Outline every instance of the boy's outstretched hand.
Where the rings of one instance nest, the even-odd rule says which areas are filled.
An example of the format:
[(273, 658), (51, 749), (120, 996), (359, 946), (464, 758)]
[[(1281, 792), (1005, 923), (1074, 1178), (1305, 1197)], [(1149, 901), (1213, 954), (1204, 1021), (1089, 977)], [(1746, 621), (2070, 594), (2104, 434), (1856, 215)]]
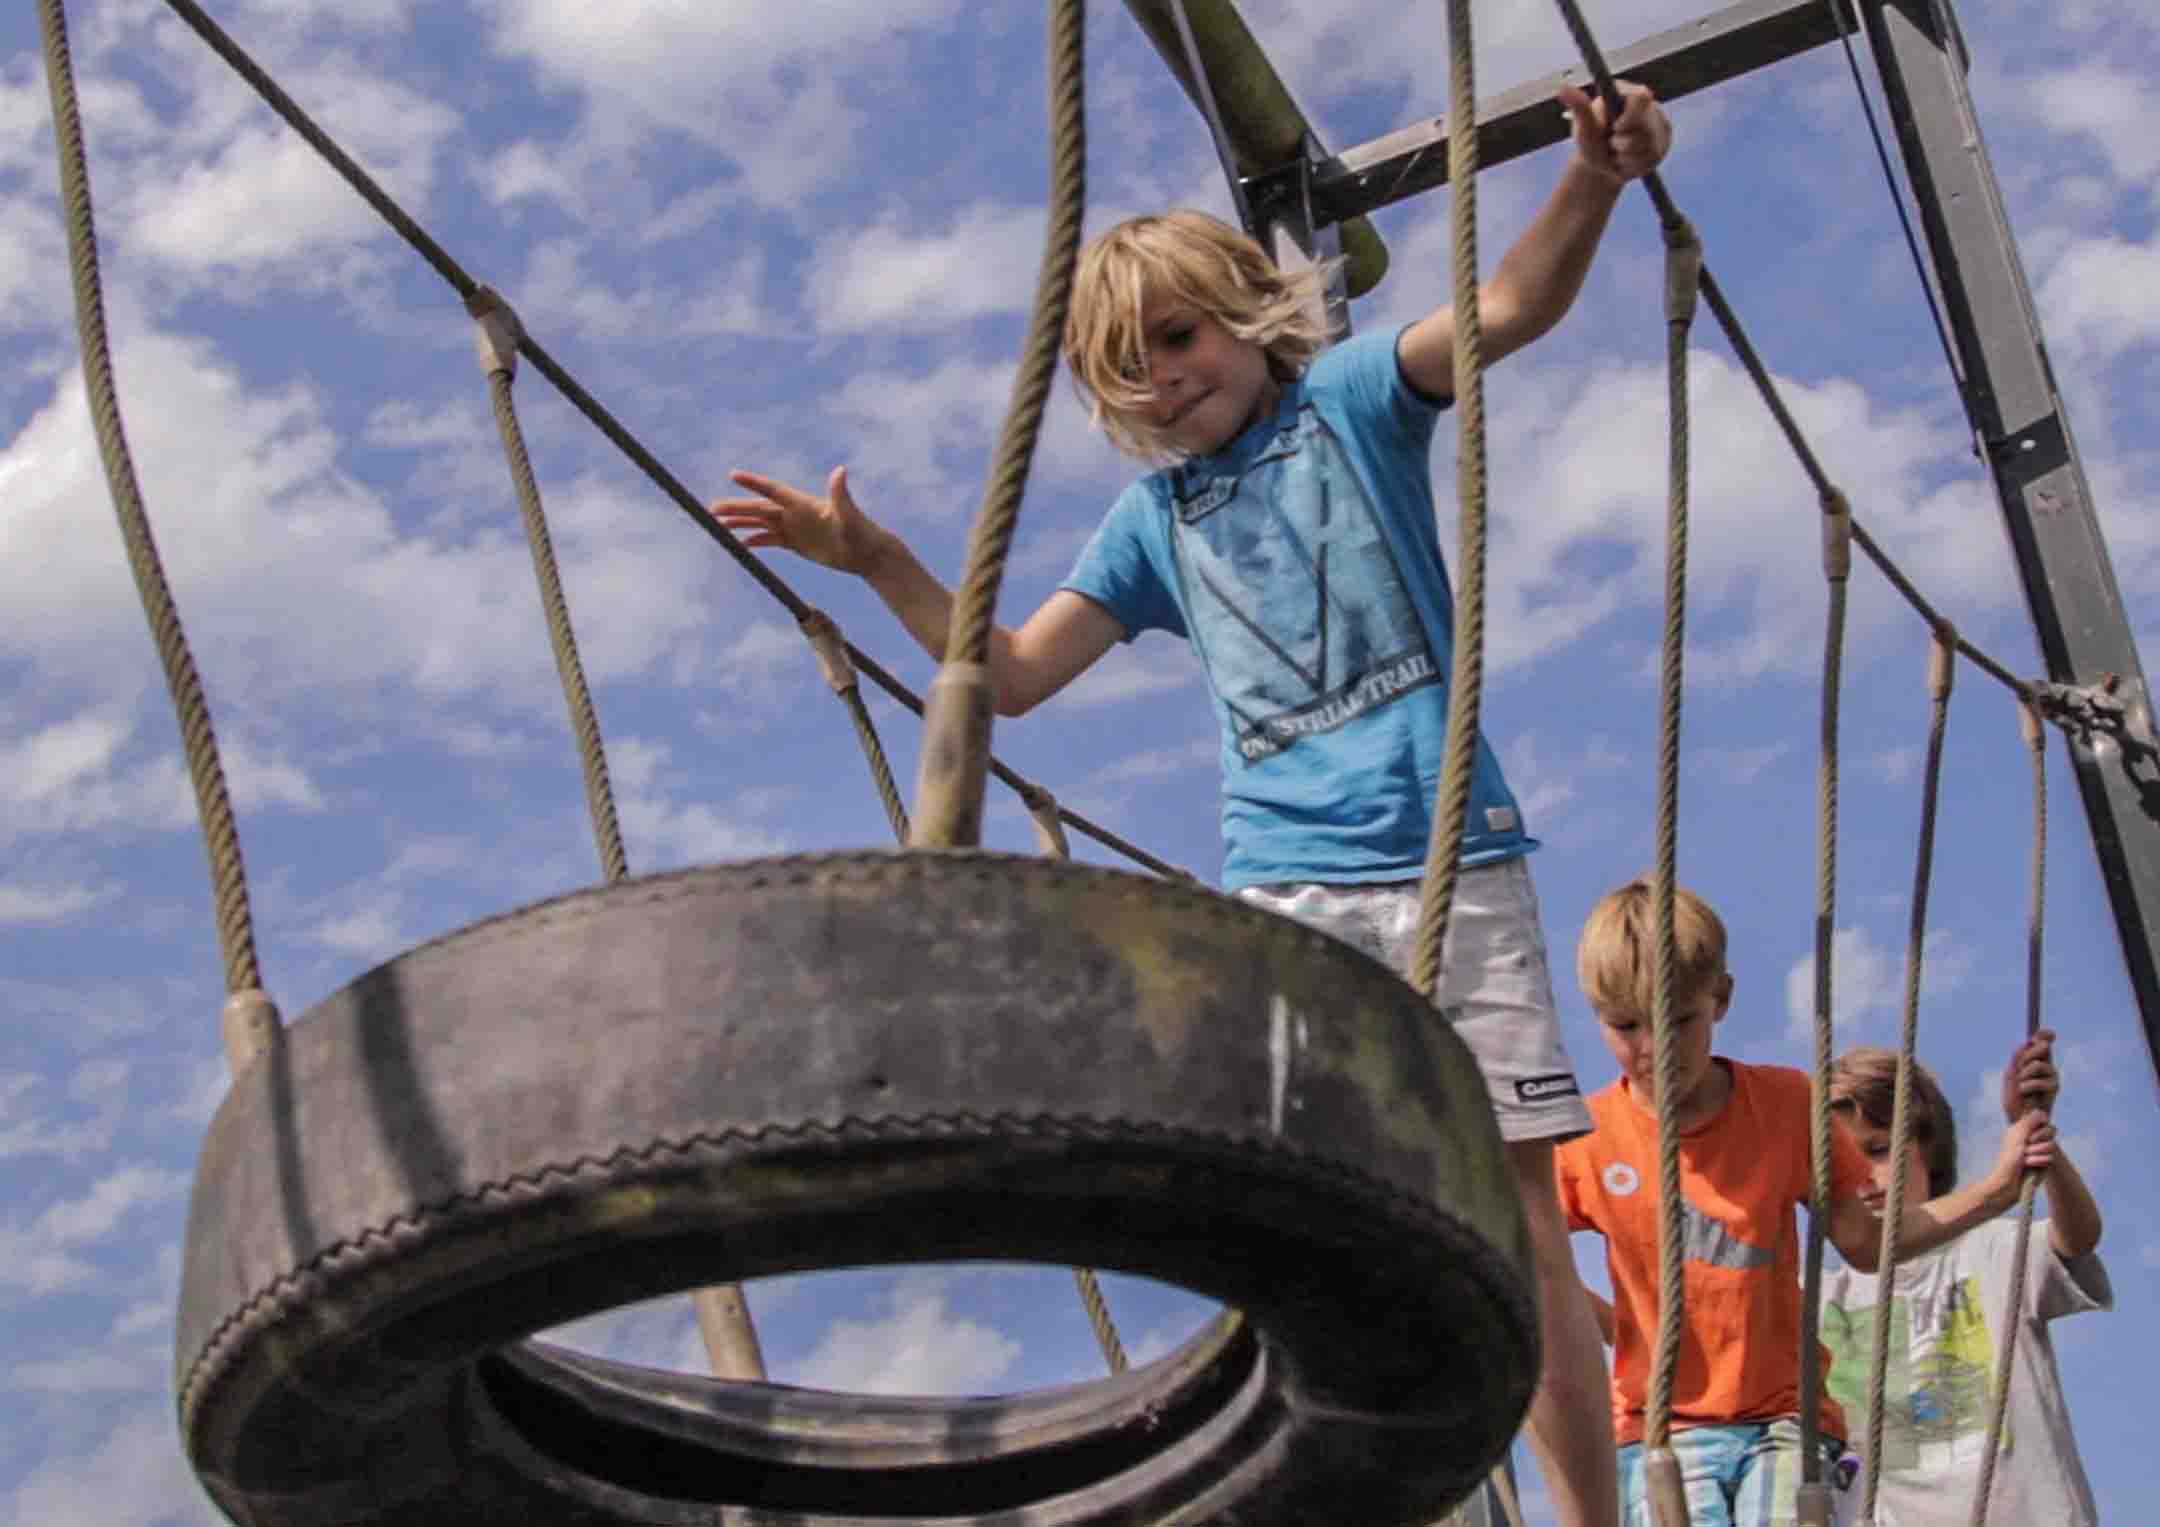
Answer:
[(848, 490), (846, 467), (835, 467), (829, 477), (827, 496), (821, 498), (760, 474), (739, 470), (729, 473), (732, 482), (758, 496), (718, 499), (706, 511), (720, 524), (743, 537), (746, 547), (780, 547), (834, 570), (868, 577), (883, 556), (888, 536), (860, 510)]
[(1608, 124), (1606, 104), (1574, 85), (1562, 85), (1558, 98), (1571, 122), (1577, 155), (1590, 167), (1618, 183), (1640, 177), (1659, 165), (1671, 146), (1672, 132), (1670, 120), (1647, 86), (1618, 81), (1623, 106), (1618, 121)]
[(2001, 1100), (2006, 1120), (2014, 1121), (2030, 1109), (2050, 1115), (2060, 1088), (2060, 1076), (2052, 1060), (2053, 1030), (2040, 1029), (2014, 1052), (2004, 1071), (2001, 1086)]

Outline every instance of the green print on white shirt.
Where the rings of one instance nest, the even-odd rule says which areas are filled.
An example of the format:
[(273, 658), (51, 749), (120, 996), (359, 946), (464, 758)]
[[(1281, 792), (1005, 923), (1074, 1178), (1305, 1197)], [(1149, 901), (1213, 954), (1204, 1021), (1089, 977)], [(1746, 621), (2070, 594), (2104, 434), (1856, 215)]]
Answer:
[[(1895, 1295), (1890, 1307), (1891, 1333), (1886, 1380), (1886, 1410), (1883, 1433), (1883, 1467), (1908, 1470), (1921, 1464), (1923, 1448), (1955, 1446), (1966, 1439), (1983, 1446), (1991, 1393), (1995, 1345), (1982, 1306), (1978, 1276), (1969, 1275), (1928, 1296)], [(1821, 1339), (1831, 1352), (1830, 1394), (1846, 1411), (1856, 1431), (1865, 1424), (1877, 1305), (1849, 1309), (1827, 1301), (1822, 1311)], [(2012, 1446), (2006, 1429), (2003, 1448)]]

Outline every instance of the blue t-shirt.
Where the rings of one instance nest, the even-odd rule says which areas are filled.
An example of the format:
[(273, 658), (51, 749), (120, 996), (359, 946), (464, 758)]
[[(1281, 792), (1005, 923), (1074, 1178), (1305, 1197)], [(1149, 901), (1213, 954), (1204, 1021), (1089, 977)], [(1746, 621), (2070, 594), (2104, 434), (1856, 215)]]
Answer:
[[(1276, 409), (1213, 454), (1155, 472), (1121, 494), (1062, 586), (1105, 607), (1129, 639), (1152, 628), (1187, 637), (1199, 654), (1222, 730), (1224, 885), (1410, 880), (1423, 870), (1443, 749), (1452, 643), (1452, 599), (1437, 534), (1428, 456), (1439, 407), (1420, 397), (1400, 375), (1394, 330), (1351, 339), (1318, 355), (1303, 378), (1282, 388)], [(1465, 864), (1496, 862), (1534, 848), (1491, 750), (1481, 736), (1462, 853)]]

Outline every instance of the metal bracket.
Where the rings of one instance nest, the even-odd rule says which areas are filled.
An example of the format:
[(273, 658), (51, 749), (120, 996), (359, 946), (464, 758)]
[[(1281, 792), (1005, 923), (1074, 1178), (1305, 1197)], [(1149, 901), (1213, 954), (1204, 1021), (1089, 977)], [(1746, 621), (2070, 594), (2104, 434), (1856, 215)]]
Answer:
[[(1280, 233), (1321, 269), (1323, 310), (1331, 342), (1350, 333), (1347, 281), (1339, 221), (1316, 207), (1313, 195), (1316, 173), (1327, 156), (1309, 132), (1302, 137), (1297, 157), (1275, 169), (1239, 179), (1239, 203), (1245, 210), (1248, 231), (1265, 246), (1271, 246)], [(1281, 262), (1281, 250), (1270, 247), (1270, 252)]]
[(2043, 717), (2060, 727), (2075, 741), (2102, 756), (2117, 748), (2128, 758), (2160, 761), (2160, 737), (2155, 734), (2149, 700), (2142, 682), (2104, 673), (2096, 684), (2081, 685), (2039, 682), (2030, 685), (2033, 703)]

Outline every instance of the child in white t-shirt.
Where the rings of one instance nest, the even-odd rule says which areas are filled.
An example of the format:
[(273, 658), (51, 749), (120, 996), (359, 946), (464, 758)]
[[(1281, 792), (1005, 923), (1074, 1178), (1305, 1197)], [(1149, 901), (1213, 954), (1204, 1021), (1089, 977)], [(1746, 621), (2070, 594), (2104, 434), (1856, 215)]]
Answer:
[[(2113, 1308), (2112, 1288), (2096, 1249), (2103, 1228), (2100, 1210), (2057, 1135), (2053, 1160), (2042, 1179), (2050, 1217), (2034, 1222), (2026, 1255), (2026, 1279), (2019, 1308), (2008, 1308), (2017, 1250), (2017, 1217), (1998, 1217), (1897, 1266), (1890, 1310), (1892, 1325), (1875, 1527), (1967, 1527), (1983, 1461), (1999, 1339), (2007, 1318), (2021, 1321), (1987, 1520), (1991, 1527), (2092, 1527), (2099, 1519), (2072, 1433), (2047, 1323), (2063, 1315)], [(1855, 1450), (1864, 1446), (1875, 1326), (1881, 1303), (1877, 1276), (1844, 1268), (1825, 1275), (1820, 1337), (1834, 1356), (1827, 1387), (1855, 1422)], [(1879, 1212), (1895, 1162), (1889, 1149), (1897, 1056), (1888, 1050), (1863, 1046), (1836, 1061), (1830, 1091), (1834, 1113), (1874, 1167), (1868, 1200)], [(1932, 1075), (1914, 1066), (1906, 1180), (1924, 1197), (1944, 1193), (1954, 1184), (1957, 1153), (1954, 1117)], [(2029, 1108), (2051, 1110), (2060, 1085), (2047, 1030), (2014, 1053), (2001, 1087), (2005, 1114), (2013, 1121)]]

